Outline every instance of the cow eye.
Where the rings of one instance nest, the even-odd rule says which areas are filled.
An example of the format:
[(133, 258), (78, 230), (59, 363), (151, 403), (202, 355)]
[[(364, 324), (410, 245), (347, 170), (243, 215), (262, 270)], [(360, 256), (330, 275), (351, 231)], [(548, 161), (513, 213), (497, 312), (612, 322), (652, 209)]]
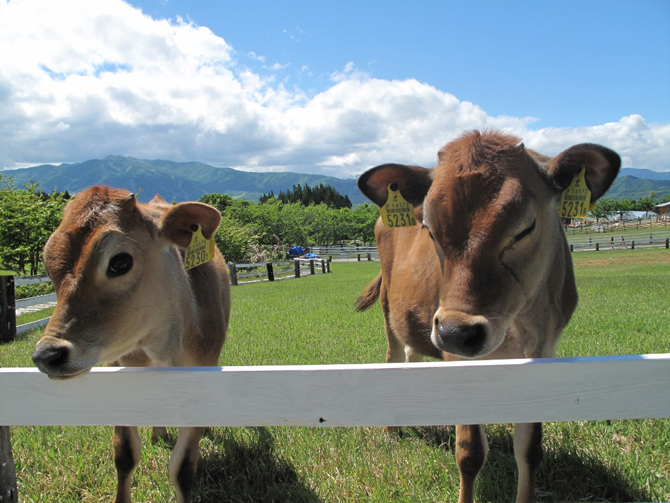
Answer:
[(126, 253), (120, 253), (113, 256), (110, 260), (107, 271), (107, 275), (112, 278), (124, 275), (130, 271), (132, 267), (133, 263), (133, 258), (130, 254)]
[(422, 229), (426, 229), (428, 232), (430, 237), (434, 242), (435, 240), (435, 239), (429, 227), (424, 223), (422, 223)]
[(531, 225), (516, 236), (515, 237), (513, 241), (515, 243), (523, 239), (531, 233), (532, 233), (536, 226), (536, 221), (534, 220)]

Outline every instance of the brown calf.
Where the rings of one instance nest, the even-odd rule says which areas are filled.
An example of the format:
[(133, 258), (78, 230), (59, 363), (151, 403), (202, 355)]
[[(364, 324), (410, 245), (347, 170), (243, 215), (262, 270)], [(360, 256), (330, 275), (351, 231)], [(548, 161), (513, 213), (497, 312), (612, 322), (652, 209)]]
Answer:
[[(583, 166), (592, 201), (604, 195), (621, 167), (619, 156), (607, 148), (591, 144), (575, 145), (552, 159), (526, 149), (518, 139), (495, 132), (472, 132), (446, 145), (438, 154), (438, 165), (432, 169), (392, 164), (379, 166), (364, 173), (357, 184), (364, 194), (381, 207), (387, 202), (389, 184), (396, 184), (404, 198), (415, 207), (417, 224), (412, 227), (389, 229), (379, 219), (375, 231), (382, 271), (358, 299), (358, 310), (364, 310), (380, 297), (388, 342), (386, 362), (418, 361), (425, 355), (446, 360), (552, 357), (557, 343), (578, 302), (570, 253), (557, 210), (557, 199)], [(457, 426), (456, 455), (461, 477), (459, 502), (473, 502), (475, 478), (486, 460), (488, 445), (481, 425)], [(517, 424), (514, 433), (514, 448), (519, 472), (517, 502), (535, 501), (534, 486), (535, 472), (542, 457), (541, 424)]]
[[(44, 258), (46, 269), (56, 288), (58, 303), (32, 358), (37, 367), (51, 378), (66, 379), (88, 372), (92, 366), (102, 363), (126, 366), (213, 366), (217, 364), (228, 326), (230, 307), (230, 284), (227, 267), (220, 252), (216, 250), (214, 259), (187, 271), (183, 264), (183, 250), (189, 245), (194, 230), (200, 224), (204, 238), (210, 238), (219, 226), (220, 213), (206, 204), (192, 202), (170, 205), (157, 195), (149, 204), (139, 204), (131, 192), (105, 187), (91, 187), (76, 196), (66, 207), (62, 222), (46, 244)], [(170, 477), (176, 489), (178, 502), (189, 502), (199, 455), (198, 444), (202, 428), (181, 428), (170, 462)], [(131, 502), (131, 475), (140, 458), (141, 444), (136, 427), (114, 427), (115, 462), (118, 474), (117, 502)], [(166, 436), (166, 428), (154, 428), (153, 438)]]

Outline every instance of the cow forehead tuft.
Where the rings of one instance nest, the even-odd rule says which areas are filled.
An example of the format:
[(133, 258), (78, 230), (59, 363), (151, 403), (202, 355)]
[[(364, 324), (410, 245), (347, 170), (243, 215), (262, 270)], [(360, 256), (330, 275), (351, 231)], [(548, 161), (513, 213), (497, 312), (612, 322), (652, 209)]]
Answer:
[(133, 228), (128, 223), (142, 220), (141, 213), (134, 211), (134, 196), (127, 190), (115, 189), (103, 186), (93, 186), (76, 195), (66, 206), (63, 218), (59, 226), (50, 238), (45, 248), (44, 259), (53, 281), (62, 280), (67, 276), (75, 273), (94, 247), (100, 236), (104, 236), (108, 230), (119, 231), (123, 228)]
[(437, 172), (446, 168), (462, 172), (497, 167), (500, 163), (523, 152), (523, 147), (518, 137), (495, 131), (473, 131), (465, 134), (444, 146), (438, 153), (439, 163), (437, 167)]
[(66, 207), (62, 224), (67, 230), (71, 231), (77, 228), (91, 228), (117, 218), (117, 216), (127, 203), (133, 200), (133, 194), (125, 190), (115, 189), (104, 186), (94, 186), (76, 195)]

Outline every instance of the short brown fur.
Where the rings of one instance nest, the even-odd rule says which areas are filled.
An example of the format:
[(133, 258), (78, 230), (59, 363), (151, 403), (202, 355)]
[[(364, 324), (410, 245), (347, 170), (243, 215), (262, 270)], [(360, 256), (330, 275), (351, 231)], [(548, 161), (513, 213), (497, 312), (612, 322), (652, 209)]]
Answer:
[[(517, 138), (493, 131), (467, 133), (444, 147), (438, 154), (438, 165), (431, 170), (388, 163), (371, 169), (359, 178), (359, 189), (378, 205), (386, 203), (388, 184), (396, 183), (407, 200), (414, 204), (419, 222), (415, 227), (388, 229), (378, 220), (375, 231), (382, 270), (358, 299), (358, 310), (368, 308), (378, 296), (381, 301), (388, 344), (386, 362), (417, 361), (421, 354), (446, 360), (553, 357), (560, 333), (567, 324), (578, 302), (571, 259), (561, 222), (556, 211), (557, 197), (583, 165), (586, 169), (586, 181), (596, 200), (607, 190), (617, 173), (621, 162), (617, 154), (599, 145), (580, 144), (551, 159), (526, 149)], [(474, 500), (475, 478), (486, 457), (487, 441), (480, 425), (458, 426), (456, 455), (461, 473), (460, 503), (468, 503)], [(541, 425), (519, 424), (515, 431), (515, 449), (519, 473), (517, 502), (534, 502), (534, 477), (541, 458)]]
[[(134, 195), (125, 190), (94, 186), (77, 195), (66, 206), (62, 222), (50, 238), (44, 250), (45, 266), (57, 292), (58, 304), (33, 356), (34, 363), (51, 378), (66, 379), (86, 373), (93, 366), (101, 363), (128, 366), (212, 366), (217, 364), (228, 326), (230, 310), (230, 283), (226, 264), (218, 249), (212, 261), (186, 271), (183, 264), (183, 253), (196, 225), (200, 225), (206, 238), (211, 238), (220, 223), (220, 215), (216, 209), (200, 203), (167, 204), (159, 195), (147, 204), (138, 203)], [(182, 428), (170, 462), (170, 475), (180, 503), (190, 501), (190, 494), (197, 467), (199, 428)], [(116, 427), (114, 431), (115, 462), (118, 473), (117, 502), (129, 502), (131, 497), (131, 475), (140, 458), (141, 445), (136, 428)], [(166, 428), (154, 428), (153, 439), (167, 436)]]

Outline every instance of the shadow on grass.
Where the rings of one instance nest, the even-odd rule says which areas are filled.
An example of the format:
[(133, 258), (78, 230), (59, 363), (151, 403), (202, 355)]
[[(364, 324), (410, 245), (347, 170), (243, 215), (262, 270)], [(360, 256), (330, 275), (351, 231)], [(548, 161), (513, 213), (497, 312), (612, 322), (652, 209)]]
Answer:
[(228, 502), (243, 503), (270, 502), (283, 503), (316, 503), (321, 502), (316, 494), (302, 482), (290, 462), (280, 457), (275, 451), (274, 438), (266, 428), (246, 429), (252, 433), (251, 439), (240, 440), (232, 435), (226, 434), (226, 430), (218, 429), (204, 429), (203, 438), (211, 440), (213, 447), (212, 452), (202, 452), (198, 467), (198, 475), (193, 501), (204, 503), (223, 503)]
[[(615, 467), (609, 466), (600, 459), (590, 454), (576, 451), (576, 446), (572, 444), (564, 448), (549, 449), (545, 446), (544, 457), (539, 469), (536, 484), (538, 500), (542, 502), (562, 502), (566, 501), (597, 502), (605, 501), (611, 502), (652, 501), (653, 497), (645, 487), (637, 486)], [(477, 501), (515, 501), (517, 473), (513, 450), (513, 437), (511, 432), (499, 431), (487, 432), (489, 443), (489, 451), (486, 463), (479, 475), (477, 483)], [(405, 428), (400, 432), (401, 438), (407, 436), (419, 438), (429, 445), (442, 449), (450, 455), (454, 455), (456, 442), (455, 437), (455, 426), (437, 427)]]

